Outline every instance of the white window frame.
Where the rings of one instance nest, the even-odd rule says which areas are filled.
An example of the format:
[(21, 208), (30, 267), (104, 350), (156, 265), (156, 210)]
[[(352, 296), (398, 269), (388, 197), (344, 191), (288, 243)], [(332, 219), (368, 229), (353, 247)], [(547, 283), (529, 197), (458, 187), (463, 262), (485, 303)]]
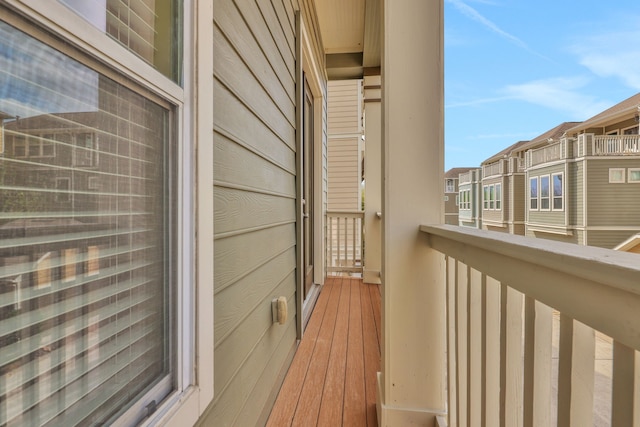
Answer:
[(483, 210), (489, 210), (489, 185), (484, 185), (483, 188)]
[[(200, 39), (213, 40), (213, 28), (209, 28), (214, 16), (211, 7), (200, 8), (197, 17), (193, 13), (195, 0), (182, 0), (183, 11), (183, 86), (174, 83), (157, 70), (99, 29), (87, 24), (85, 20), (57, 1), (43, 2), (36, 0), (14, 0), (12, 7), (70, 45), (69, 51), (81, 50), (99, 63), (107, 64), (117, 73), (175, 105), (176, 126), (178, 130), (175, 143), (178, 148), (177, 206), (194, 206), (195, 171), (192, 141), (196, 135), (207, 135), (206, 140), (213, 146), (205, 121), (194, 123), (192, 108), (211, 113), (210, 99), (196, 100), (193, 75), (198, 74), (199, 89), (213, 94), (213, 60), (211, 52), (204, 46), (201, 52), (196, 52), (192, 28), (197, 27)], [(180, 209), (177, 214), (176, 251), (177, 278), (176, 291), (177, 318), (175, 350), (176, 358), (171, 375), (175, 383), (175, 391), (158, 403), (157, 410), (139, 425), (148, 426), (175, 420), (193, 425), (213, 399), (213, 364), (204, 362), (202, 368), (196, 368), (196, 360), (213, 361), (213, 288), (197, 292), (211, 297), (196, 300), (195, 248), (205, 249), (205, 256), (213, 256), (213, 244), (199, 244), (195, 239), (195, 217), (191, 211)], [(116, 421), (114, 425), (128, 425), (136, 411), (145, 410), (144, 404), (154, 397), (149, 393)], [(203, 241), (213, 240), (213, 229), (200, 220), (197, 226), (204, 225), (201, 235)], [(207, 267), (205, 261), (197, 277), (213, 280), (213, 267)], [(213, 193), (204, 189), (203, 194), (210, 195), (210, 199), (199, 205), (199, 209), (213, 208)], [(198, 174), (198, 181), (204, 176), (212, 180), (213, 171)], [(196, 70), (194, 66), (196, 54), (205, 61), (198, 61), (200, 67)], [(28, 148), (29, 138), (25, 136), (25, 157), (29, 156)], [(199, 375), (197, 387), (195, 373), (197, 369)], [(212, 156), (214, 151), (203, 148)], [(197, 329), (193, 323), (203, 324)], [(193, 313), (204, 313), (195, 318)], [(201, 140), (202, 147), (209, 146)], [(34, 32), (38, 31), (34, 24)]]
[(640, 173), (640, 168), (628, 168), (628, 180), (627, 178), (628, 183), (632, 184), (636, 184), (640, 183), (640, 179), (636, 180), (637, 179), (632, 179), (632, 174), (633, 172), (637, 172)]
[(502, 185), (501, 183), (497, 183), (493, 186), (495, 186), (494, 196), (495, 200), (495, 210), (497, 211), (501, 211), (502, 209)]
[[(550, 207), (552, 211), (564, 211), (565, 203), (565, 185), (564, 174), (565, 173), (561, 172), (551, 174), (550, 187)], [(561, 177), (561, 192), (560, 196), (556, 196), (555, 191), (554, 179), (557, 175)], [(555, 201), (558, 197), (561, 201), (561, 207), (556, 209), (555, 205)]]
[(59, 191), (59, 183), (66, 182), (66, 192), (62, 193), (56, 191), (54, 198), (56, 202), (61, 203), (68, 203), (72, 202), (72, 198), (71, 179), (70, 177), (55, 177), (55, 189)]
[[(625, 183), (626, 181), (626, 169), (624, 168), (609, 168), (609, 183)], [(619, 174), (619, 178), (616, 178), (616, 174)]]
[[(532, 211), (539, 211), (540, 209), (540, 181), (538, 176), (534, 176), (536, 177), (530, 177), (529, 180), (528, 190), (529, 210)], [(534, 181), (535, 179), (536, 185), (536, 197), (534, 198), (531, 197), (531, 182)], [(531, 201), (535, 200), (536, 204), (536, 208), (532, 208)]]
[(446, 179), (445, 184), (445, 193), (451, 193), (455, 192), (455, 184), (454, 179), (448, 178), (450, 179)]
[[(543, 175), (539, 176), (539, 194), (538, 192), (539, 198), (539, 211), (551, 211), (552, 193), (552, 188), (551, 183), (552, 183), (550, 174), (546, 174), (548, 175)], [(547, 197), (543, 197), (542, 191), (543, 187), (543, 180), (546, 178), (548, 181), (548, 193)], [(543, 200), (547, 199), (548, 205), (545, 209), (543, 206)]]
[[(638, 135), (640, 132), (640, 125), (636, 124), (637, 125), (630, 126), (622, 129), (621, 135)], [(634, 130), (637, 132), (633, 133), (628, 133), (626, 132), (630, 130)]]

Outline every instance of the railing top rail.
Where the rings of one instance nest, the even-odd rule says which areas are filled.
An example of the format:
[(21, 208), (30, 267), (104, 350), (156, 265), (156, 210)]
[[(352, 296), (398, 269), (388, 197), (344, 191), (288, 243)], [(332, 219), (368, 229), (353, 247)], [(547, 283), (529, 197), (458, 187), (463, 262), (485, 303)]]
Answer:
[(356, 216), (362, 216), (364, 215), (364, 211), (356, 210), (327, 210), (326, 213), (327, 216), (347, 216), (351, 217)]
[[(637, 254), (609, 250), (601, 248), (527, 237), (449, 225), (422, 225), (420, 231), (436, 236), (529, 263), (535, 263), (550, 269), (604, 284), (610, 287), (640, 295), (640, 259)], [(435, 247), (446, 255), (446, 247)]]
[(447, 225), (422, 225), (419, 230), (427, 234), (430, 246), (436, 250), (450, 256), (466, 265), (591, 327), (634, 349), (640, 350), (640, 324), (637, 320), (640, 309), (640, 265), (638, 255), (605, 249), (547, 240)]

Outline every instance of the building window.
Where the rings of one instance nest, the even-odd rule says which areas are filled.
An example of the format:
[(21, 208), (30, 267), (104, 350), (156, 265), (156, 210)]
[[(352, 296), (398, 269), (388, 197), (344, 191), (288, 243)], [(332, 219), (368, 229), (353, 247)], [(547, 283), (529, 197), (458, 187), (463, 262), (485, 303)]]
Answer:
[[(9, 12), (0, 5), (0, 88), (0, 110), (17, 119), (4, 120), (5, 131), (13, 137), (13, 148), (0, 158), (0, 212), (11, 214), (0, 218), (0, 239), (11, 244), (0, 247), (0, 266), (17, 257), (26, 256), (30, 260), (14, 270), (23, 270), (21, 318), (30, 323), (25, 326), (0, 316), (0, 329), (20, 336), (19, 341), (1, 341), (0, 372), (15, 379), (0, 386), (0, 425), (106, 425), (130, 409), (135, 425), (145, 417), (144, 406), (153, 400), (160, 402), (178, 387), (175, 359), (178, 322), (172, 309), (176, 306), (178, 249), (173, 244), (177, 239), (178, 180), (175, 129), (177, 107), (150, 89), (74, 50), (67, 44), (62, 54), (61, 43), (39, 30), (33, 32), (26, 21), (12, 19)], [(82, 161), (71, 161), (74, 147), (93, 154)], [(85, 192), (89, 179), (98, 177), (101, 191)], [(69, 135), (68, 142), (61, 143), (56, 135)], [(23, 157), (47, 157), (26, 162)], [(82, 167), (88, 162), (95, 166), (90, 170)], [(99, 149), (100, 165), (95, 161)], [(104, 43), (117, 44), (105, 38)]]
[(623, 135), (638, 135), (639, 130), (639, 126), (637, 125), (624, 129), (623, 130)]
[(459, 195), (456, 195), (455, 204), (455, 205), (459, 207), (460, 205), (460, 199)]
[(545, 175), (540, 177), (540, 210), (550, 210), (550, 179), (549, 175)]
[(501, 210), (501, 201), (502, 197), (501, 184), (497, 183), (499, 184), (495, 184), (495, 209), (497, 210)]
[(538, 210), (538, 198), (539, 194), (538, 189), (538, 177), (532, 177), (529, 181), (529, 210)]
[(101, 6), (96, 6), (96, 2), (91, 2), (84, 0), (59, 0), (83, 17), (93, 25), (113, 38), (176, 83), (181, 83), (181, 73), (182, 51), (180, 47), (182, 39), (182, 26), (175, 23), (181, 19), (181, 1), (177, 0), (154, 1), (142, 0), (103, 0)]
[(489, 208), (489, 198), (490, 200), (489, 191), (489, 186), (487, 185), (488, 186), (483, 186), (483, 208), (484, 210), (488, 210)]
[(629, 168), (628, 171), (628, 182), (631, 183), (640, 183), (640, 168)]
[(446, 181), (445, 188), (445, 192), (448, 193), (454, 193), (455, 191), (455, 184), (453, 179), (447, 179)]
[(495, 209), (494, 201), (495, 201), (494, 185), (490, 185), (489, 188), (489, 209), (491, 210)]
[(447, 202), (449, 201), (449, 196), (444, 196), (444, 201)]
[(563, 184), (563, 173), (557, 173), (552, 175), (553, 185), (553, 203), (552, 210), (563, 210), (564, 191)]
[(609, 171), (609, 183), (625, 183), (625, 176), (626, 172), (625, 168), (610, 168)]

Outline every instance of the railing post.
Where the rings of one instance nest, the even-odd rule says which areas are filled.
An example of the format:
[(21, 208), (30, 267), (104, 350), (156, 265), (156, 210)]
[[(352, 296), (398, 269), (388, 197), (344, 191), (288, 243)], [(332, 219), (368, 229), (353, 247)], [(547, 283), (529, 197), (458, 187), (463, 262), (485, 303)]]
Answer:
[(383, 263), (382, 270), (383, 308), (383, 351), (382, 370), (379, 380), (379, 423), (383, 426), (433, 425), (437, 416), (446, 413), (445, 365), (445, 306), (444, 261), (442, 254), (429, 247), (426, 237), (419, 232), (421, 223), (442, 223), (444, 218), (442, 190), (444, 167), (443, 121), (443, 1), (383, 0), (383, 7), (382, 103), (383, 113)]

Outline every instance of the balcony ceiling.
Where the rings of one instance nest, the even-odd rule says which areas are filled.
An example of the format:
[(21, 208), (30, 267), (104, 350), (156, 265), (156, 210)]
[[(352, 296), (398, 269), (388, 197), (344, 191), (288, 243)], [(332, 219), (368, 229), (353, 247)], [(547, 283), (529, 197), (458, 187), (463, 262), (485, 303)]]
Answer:
[(328, 76), (330, 80), (362, 78), (365, 68), (375, 68), (380, 67), (381, 40), (380, 35), (381, 25), (380, 0), (317, 0), (316, 5), (322, 38), (325, 50)]

